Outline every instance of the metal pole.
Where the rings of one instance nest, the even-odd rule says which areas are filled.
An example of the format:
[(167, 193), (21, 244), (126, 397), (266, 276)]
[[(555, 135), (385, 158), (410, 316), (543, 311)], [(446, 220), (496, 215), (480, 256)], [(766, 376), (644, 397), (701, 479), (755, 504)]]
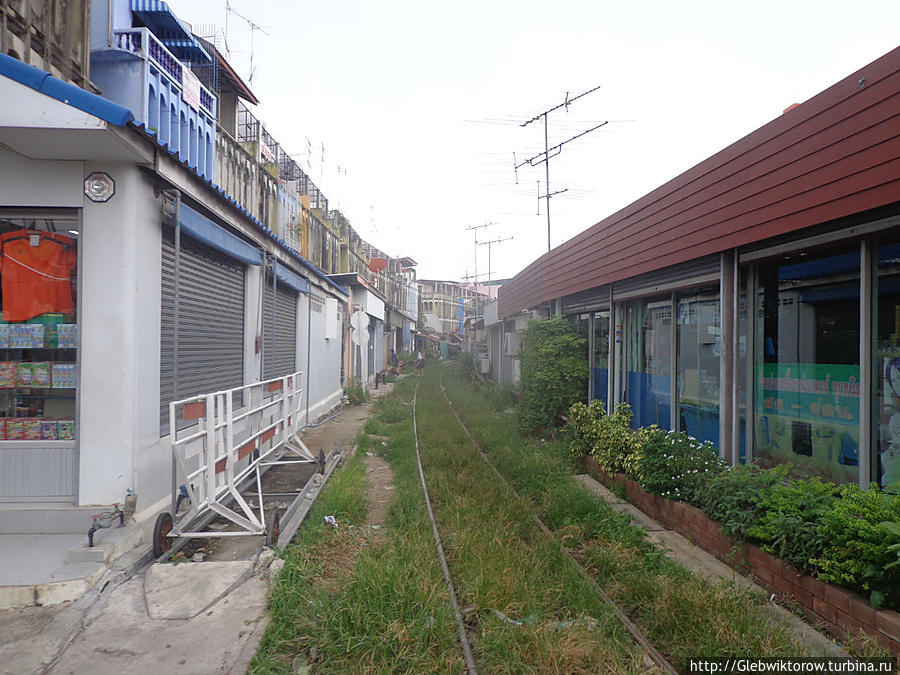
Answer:
[(859, 354), (860, 418), (858, 451), (859, 487), (866, 490), (870, 481), (878, 482), (880, 478), (875, 471), (877, 464), (875, 456), (872, 409), (873, 385), (877, 380), (874, 369), (875, 360), (873, 356), (874, 340), (877, 336), (876, 322), (877, 312), (877, 260), (874, 254), (875, 247), (871, 239), (863, 239), (860, 244), (860, 335)]
[[(270, 318), (272, 362), (274, 367), (275, 363), (274, 359), (276, 348), (275, 344), (276, 340), (275, 326), (277, 309), (277, 278), (275, 270), (275, 265), (277, 264), (274, 260), (272, 263), (272, 279), (273, 283), (272, 288), (272, 310)], [(277, 372), (274, 376), (278, 376)]]
[[(179, 328), (180, 272), (180, 237), (181, 233), (180, 218), (181, 195), (179, 190), (174, 190), (175, 204), (174, 265), (173, 334), (173, 401), (177, 401), (179, 397), (178, 374)], [(171, 471), (171, 514), (174, 519), (177, 508), (177, 494), (178, 490), (177, 477), (177, 466), (173, 453)], [(174, 420), (169, 421), (174, 434), (176, 425)]]
[(549, 156), (548, 133), (548, 119), (546, 111), (543, 115), (544, 123), (545, 149), (545, 176), (546, 200), (546, 204), (548, 243), (548, 253), (551, 249), (551, 239), (550, 226), (551, 222), (550, 211), (550, 203), (551, 197), (549, 181)]
[(310, 397), (309, 393), (310, 379), (311, 349), (311, 294), (307, 292), (307, 305), (308, 309), (307, 326), (307, 356), (306, 379), (306, 425), (309, 425), (309, 405)]

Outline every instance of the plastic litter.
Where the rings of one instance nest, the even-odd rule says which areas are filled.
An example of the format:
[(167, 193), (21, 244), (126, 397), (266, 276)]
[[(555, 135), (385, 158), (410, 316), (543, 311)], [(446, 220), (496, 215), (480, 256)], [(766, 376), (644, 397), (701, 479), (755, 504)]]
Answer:
[(326, 523), (330, 525), (334, 528), (338, 528), (338, 523), (333, 515), (326, 515), (324, 518)]

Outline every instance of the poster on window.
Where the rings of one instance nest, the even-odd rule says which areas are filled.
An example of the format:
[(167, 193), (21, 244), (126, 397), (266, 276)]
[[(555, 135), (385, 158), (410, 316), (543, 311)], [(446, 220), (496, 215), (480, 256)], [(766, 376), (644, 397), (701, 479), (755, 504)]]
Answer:
[(882, 396), (877, 424), (879, 424), (880, 479), (883, 487), (900, 481), (900, 357), (883, 357), (881, 364)]
[(788, 462), (807, 470), (798, 472), (821, 476), (825, 480), (836, 482), (855, 482), (858, 478), (859, 450), (859, 420), (860, 398), (859, 369), (858, 365), (814, 364), (782, 364), (757, 365), (756, 424), (756, 443), (758, 453), (764, 464)]

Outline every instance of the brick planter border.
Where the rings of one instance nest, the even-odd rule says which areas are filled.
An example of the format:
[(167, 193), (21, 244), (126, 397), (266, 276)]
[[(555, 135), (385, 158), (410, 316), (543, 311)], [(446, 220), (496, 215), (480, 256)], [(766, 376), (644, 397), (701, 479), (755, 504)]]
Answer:
[(741, 573), (752, 575), (756, 581), (783, 602), (797, 604), (808, 618), (824, 626), (827, 631), (839, 639), (865, 634), (874, 637), (888, 648), (896, 656), (900, 656), (900, 612), (872, 608), (868, 601), (852, 591), (825, 583), (811, 576), (802, 574), (792, 567), (754, 545), (735, 542), (724, 533), (719, 522), (711, 519), (701, 510), (687, 503), (674, 501), (644, 492), (638, 483), (623, 474), (608, 474), (600, 467), (595, 458), (586, 456), (583, 464), (590, 474), (608, 487), (617, 486), (623, 488), (630, 502), (646, 514), (668, 528), (677, 532)]

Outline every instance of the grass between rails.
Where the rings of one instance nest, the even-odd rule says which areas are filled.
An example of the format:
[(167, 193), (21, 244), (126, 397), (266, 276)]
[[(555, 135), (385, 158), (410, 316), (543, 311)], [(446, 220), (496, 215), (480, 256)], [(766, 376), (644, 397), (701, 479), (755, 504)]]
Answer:
[(474, 387), (447, 372), (443, 382), (454, 405), (482, 449), (522, 496), (528, 499), (539, 516), (577, 556), (612, 598), (632, 616), (649, 640), (678, 668), (683, 668), (687, 657), (739, 655), (766, 656), (807, 656), (807, 648), (795, 640), (789, 628), (765, 610), (766, 597), (740, 590), (730, 584), (708, 581), (690, 574), (647, 542), (641, 530), (630, 525), (627, 517), (613, 511), (606, 503), (586, 491), (570, 476), (576, 469), (563, 442), (545, 443), (523, 438), (517, 433), (514, 414), (502, 410), (507, 403), (491, 387)]
[[(395, 469), (396, 498), (389, 513), (389, 535), (375, 537), (370, 529), (361, 526), (368, 510), (363, 459), (364, 452), (375, 447), (375, 442), (364, 434), (360, 438), (359, 451), (344, 467), (336, 471), (318, 499), (294, 543), (285, 550), (285, 564), (269, 596), (272, 621), (249, 668), (249, 673), (294, 673), (309, 665), (311, 671), (325, 673), (398, 672), (433, 673), (460, 672), (463, 659), (457, 646), (454, 617), (446, 599), (446, 591), (424, 509), (416, 495), (417, 485), (410, 413), (391, 423), (368, 424), (370, 432), (390, 432), (392, 439), (384, 453)], [(337, 530), (325, 524), (324, 515), (335, 515)]]
[(480, 672), (592, 673), (647, 672), (642, 651), (634, 645), (610, 608), (599, 600), (592, 587), (564, 555), (558, 543), (542, 534), (533, 520), (530, 506), (497, 481), (457, 421), (439, 388), (439, 369), (428, 369), (418, 396), (418, 431), (426, 478), (460, 604), (469, 609), (470, 636)]
[[(420, 380), (418, 422), (425, 471), (445, 549), (480, 672), (648, 672), (641, 652), (559, 548), (560, 540), (574, 550), (610, 595), (634, 617), (650, 640), (680, 669), (688, 656), (751, 655), (804, 655), (785, 627), (773, 624), (759, 597), (693, 577), (646, 542), (643, 532), (573, 481), (574, 467), (562, 443), (541, 443), (519, 437), (505, 392), (490, 388), (474, 389), (447, 373), (444, 382), (455, 407), (492, 460), (528, 502), (518, 499), (495, 477), (457, 423), (440, 390), (441, 368), (429, 367), (424, 378), (410, 377), (398, 382), (394, 394), (381, 400), (365, 431), (389, 438), (385, 446), (365, 434), (360, 437), (360, 452), (335, 473), (310, 514), (295, 543), (285, 551), (286, 562), (269, 598), (272, 619), (249, 673), (462, 672), (464, 663), (418, 480), (411, 420), (413, 389)], [(386, 528), (375, 533), (362, 525), (367, 511), (364, 451), (378, 452), (393, 466), (395, 490)], [(546, 539), (532, 522), (532, 509), (557, 533), (558, 541)], [(324, 515), (335, 515), (339, 528), (325, 526)]]
[[(446, 587), (442, 578), (418, 480), (411, 426), (411, 407), (394, 397), (383, 400), (365, 431), (391, 437), (386, 446), (372, 444), (363, 436), (361, 448), (380, 452), (394, 469), (395, 492), (385, 537), (368, 537), (359, 525), (365, 518), (364, 468), (359, 454), (333, 476), (297, 541), (286, 552), (286, 564), (270, 596), (272, 622), (250, 667), (252, 673), (288, 673), (309, 665), (312, 672), (462, 672), (463, 664)], [(539, 534), (526, 504), (498, 486), (442, 399), (435, 372), (429, 371), (419, 392), (419, 426), (428, 482), (461, 606), (466, 607), (469, 630), (480, 672), (588, 673), (647, 672), (641, 653), (561, 553), (558, 545)], [(411, 401), (416, 378), (401, 381), (396, 392)], [(324, 526), (324, 515), (335, 515), (340, 526), (337, 530)]]

